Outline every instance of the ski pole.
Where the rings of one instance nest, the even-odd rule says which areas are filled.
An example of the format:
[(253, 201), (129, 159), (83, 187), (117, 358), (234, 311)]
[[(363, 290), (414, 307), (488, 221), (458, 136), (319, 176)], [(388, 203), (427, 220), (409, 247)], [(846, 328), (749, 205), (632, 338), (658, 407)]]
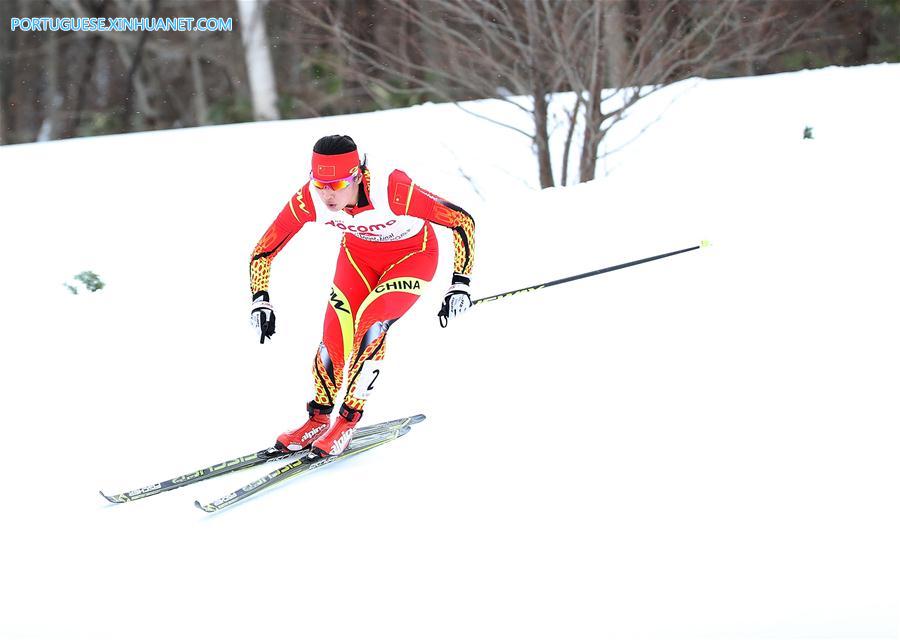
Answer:
[[(626, 268), (653, 261), (699, 249), (708, 245), (708, 241), (704, 241), (699, 245), (641, 259), (571, 276), (502, 293), (478, 299), (471, 301), (473, 306), (505, 298), (516, 294), (525, 293), (581, 279)], [(447, 327), (447, 318), (440, 315), (440, 323), (442, 327)]]

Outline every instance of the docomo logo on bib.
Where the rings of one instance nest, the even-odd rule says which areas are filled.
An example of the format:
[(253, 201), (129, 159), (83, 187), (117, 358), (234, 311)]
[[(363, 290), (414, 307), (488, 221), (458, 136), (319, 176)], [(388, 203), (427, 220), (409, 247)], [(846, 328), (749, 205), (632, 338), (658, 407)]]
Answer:
[(347, 231), (365, 233), (369, 233), (383, 230), (396, 223), (396, 220), (391, 220), (383, 224), (374, 224), (369, 226), (363, 225), (345, 225), (341, 222), (329, 221), (325, 224), (333, 226), (343, 231)]

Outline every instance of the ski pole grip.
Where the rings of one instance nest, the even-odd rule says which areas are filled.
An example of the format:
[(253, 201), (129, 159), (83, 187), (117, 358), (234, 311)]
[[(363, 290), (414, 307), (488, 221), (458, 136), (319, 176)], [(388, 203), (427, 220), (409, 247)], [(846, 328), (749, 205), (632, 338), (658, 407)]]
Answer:
[(438, 315), (440, 326), (445, 329), (448, 323), (449, 309), (449, 303), (447, 299), (445, 299), (442, 304), (440, 309), (437, 315)]

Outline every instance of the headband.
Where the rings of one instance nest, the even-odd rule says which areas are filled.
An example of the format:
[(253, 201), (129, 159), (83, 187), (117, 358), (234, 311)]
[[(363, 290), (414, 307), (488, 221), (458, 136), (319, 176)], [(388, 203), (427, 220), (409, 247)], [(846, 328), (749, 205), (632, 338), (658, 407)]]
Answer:
[(325, 182), (343, 179), (356, 174), (359, 168), (360, 162), (357, 149), (343, 154), (333, 155), (326, 155), (313, 152), (312, 159), (312, 176), (317, 180)]

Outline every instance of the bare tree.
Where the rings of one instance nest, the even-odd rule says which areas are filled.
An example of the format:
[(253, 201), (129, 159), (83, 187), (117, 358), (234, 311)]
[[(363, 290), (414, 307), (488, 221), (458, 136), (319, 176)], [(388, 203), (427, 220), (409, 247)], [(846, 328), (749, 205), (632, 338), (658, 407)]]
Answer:
[[(490, 95), (527, 113), (531, 122), (530, 129), (497, 122), (530, 138), (536, 154), (541, 187), (556, 185), (551, 154), (550, 105), (559, 91), (574, 91), (575, 103), (570, 109), (562, 172), (567, 177), (567, 163), (576, 129), (582, 131), (577, 175), (581, 182), (595, 178), (599, 147), (604, 137), (637, 101), (668, 84), (692, 75), (703, 76), (737, 61), (767, 59), (794, 43), (834, 0), (826, 0), (814, 14), (798, 19), (786, 4), (777, 0), (697, 2), (693, 0), (420, 0), (385, 0), (385, 5), (407, 16), (422, 34), (419, 42), (430, 42), (442, 55), (429, 60), (420, 49), (415, 61), (395, 48), (378, 46), (372, 39), (349, 28), (343, 15), (330, 3), (312, 8), (301, 0), (295, 0), (293, 7), (345, 46), (348, 63), (343, 72), (356, 75), (360, 83), (381, 94), (420, 91), (453, 102)], [(753, 29), (754, 38), (739, 37), (748, 29)], [(778, 21), (779, 30), (764, 28)]]
[(256, 120), (271, 120), (279, 118), (274, 70), (269, 50), (269, 44), (266, 34), (264, 10), (266, 4), (257, 0), (236, 0), (240, 18), (240, 30), (243, 43), (253, 105), (254, 116)]
[(10, 100), (12, 93), (16, 41), (16, 34), (9, 30), (10, 20), (17, 12), (17, 3), (13, 2), (0, 3), (0, 144), (8, 144), (12, 137), (12, 130)]
[[(626, 114), (633, 87), (642, 87), (640, 95), (685, 76), (723, 77), (895, 59), (900, 49), (896, 36), (900, 12), (895, 0), (850, 3), (842, 0), (346, 0), (262, 0), (256, 6), (265, 6), (267, 47), (279, 86), (278, 107), (286, 117), (309, 117), (411, 105), (427, 101), (462, 101), (493, 96), (504, 100), (526, 118), (504, 118), (505, 123), (533, 143), (541, 184), (564, 184), (594, 175), (597, 154), (609, 152), (605, 133)], [(254, 116), (246, 52), (238, 33), (110, 32), (29, 32), (0, 28), (0, 143), (251, 120)], [(219, 16), (236, 18), (235, 29), (243, 27), (235, 0), (0, 0), (0, 25), (17, 16), (107, 16)], [(815, 21), (817, 34), (805, 29)]]
[(603, 43), (606, 55), (607, 85), (614, 88), (621, 88), (625, 81), (624, 74), (628, 66), (629, 48), (627, 37), (627, 25), (626, 16), (628, 8), (628, 3), (623, 1), (607, 2), (603, 23)]
[(54, 139), (58, 136), (61, 123), (61, 110), (63, 103), (63, 97), (61, 89), (60, 74), (59, 38), (57, 33), (51, 32), (47, 34), (46, 68), (46, 81), (43, 93), (43, 101), (46, 106), (46, 110), (42, 124), (36, 138), (37, 141), (45, 141)]
[[(142, 58), (150, 33), (149, 31), (144, 31), (139, 34), (132, 58), (128, 67), (126, 93), (124, 103), (124, 109), (123, 122), (125, 126), (129, 126), (134, 108), (134, 97), (136, 90), (137, 74), (141, 66)], [(159, 5), (159, 0), (150, 0), (150, 5), (148, 10), (148, 14), (151, 18), (157, 13)], [(147, 99), (143, 97), (141, 99), (144, 103)]]
[(209, 109), (205, 85), (198, 47), (196, 34), (189, 34), (189, 54), (191, 74), (191, 81), (193, 85), (193, 97), (194, 115), (196, 123), (200, 125), (208, 124), (208, 115)]
[[(245, 79), (244, 49), (239, 39), (228, 34), (156, 32), (105, 32), (60, 34), (58, 47), (52, 33), (36, 34), (42, 43), (29, 53), (43, 52), (43, 77), (30, 78), (31, 84), (43, 84), (45, 95), (57, 81), (63, 89), (60, 108), (54, 111), (47, 99), (43, 99), (44, 120), (37, 135), (41, 139), (120, 131), (133, 131), (191, 124), (206, 124), (212, 119), (209, 92), (221, 96), (216, 118), (219, 122), (251, 119), (249, 108), (243, 117), (240, 106), (250, 98)], [(107, 17), (121, 16), (192, 15), (200, 6), (179, 4), (171, 0), (104, 0), (101, 7)], [(46, 0), (46, 9), (41, 11), (33, 0), (28, 8), (39, 13), (57, 12), (61, 16), (91, 17), (101, 4), (98, 0)], [(203, 15), (228, 16), (235, 8), (234, 0), (203, 0)], [(59, 125), (51, 126), (58, 119)]]
[[(565, 29), (569, 22), (547, 24), (554, 49), (568, 82), (583, 105), (583, 134), (579, 163), (579, 181), (594, 179), (600, 145), (604, 137), (635, 103), (667, 85), (690, 76), (708, 76), (718, 68), (738, 61), (761, 59), (776, 54), (809, 24), (793, 24), (786, 34), (771, 32), (764, 38), (763, 25), (775, 19), (785, 19), (784, 10), (775, 18), (774, 0), (752, 3), (741, 0), (720, 0), (715, 3), (680, 0), (638, 0), (626, 14), (621, 3), (594, 0), (583, 5), (584, 20), (580, 31), (576, 20), (569, 31)], [(619, 32), (614, 36), (618, 47), (624, 41), (631, 45), (610, 55), (607, 41), (612, 30)], [(740, 38), (746, 30), (753, 30), (759, 37), (752, 39)], [(603, 65), (609, 61), (618, 67), (604, 74)], [(614, 83), (602, 83), (604, 77), (616, 78)], [(540, 0), (549, 7), (551, 0)]]
[[(102, 39), (98, 33), (78, 33), (79, 38), (84, 44), (78, 47), (78, 57), (74, 67), (76, 78), (75, 82), (69, 82), (67, 102), (70, 106), (65, 115), (61, 129), (61, 138), (74, 137), (82, 120), (96, 64), (98, 52)], [(73, 5), (85, 15), (93, 18), (102, 17), (105, 13), (106, 7), (98, 0), (93, 0), (83, 7), (76, 0)]]

